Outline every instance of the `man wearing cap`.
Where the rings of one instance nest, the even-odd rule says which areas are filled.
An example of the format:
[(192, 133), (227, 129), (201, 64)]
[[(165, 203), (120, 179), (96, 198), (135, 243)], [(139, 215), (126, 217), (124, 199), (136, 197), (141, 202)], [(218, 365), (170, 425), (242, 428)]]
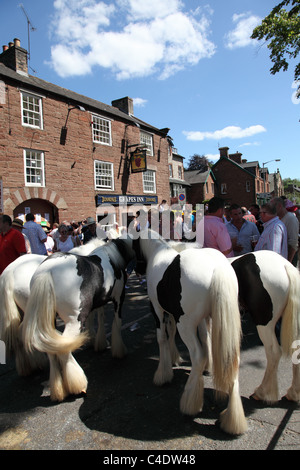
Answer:
[(12, 227), (12, 221), (10, 216), (3, 214), (0, 217), (0, 275), (8, 265), (20, 256), (26, 253), (26, 249), (25, 242), (23, 235), (17, 230)]
[(32, 254), (31, 247), (28, 237), (22, 232), (23, 226), (23, 221), (19, 218), (15, 218), (12, 223), (12, 227), (19, 231), (23, 236), (25, 240), (26, 252), (28, 254)]
[(89, 242), (92, 239), (97, 237), (96, 230), (96, 224), (95, 220), (91, 217), (89, 217), (87, 218), (86, 227), (87, 227), (85, 231), (84, 230), (84, 235), (83, 244), (85, 244)]

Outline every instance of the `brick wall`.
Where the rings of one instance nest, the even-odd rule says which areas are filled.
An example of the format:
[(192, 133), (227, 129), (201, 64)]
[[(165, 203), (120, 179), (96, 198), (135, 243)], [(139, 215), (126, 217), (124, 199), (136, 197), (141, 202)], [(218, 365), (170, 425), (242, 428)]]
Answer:
[[(130, 145), (138, 143), (140, 138), (140, 128), (115, 119), (112, 120), (112, 146), (92, 143), (91, 113), (74, 109), (69, 113), (65, 145), (60, 144), (61, 130), (65, 123), (68, 112), (68, 104), (47, 94), (43, 94), (43, 130), (23, 126), (21, 122), (21, 106), (20, 93), (17, 85), (6, 80), (5, 101), (0, 108), (0, 175), (3, 179), (4, 211), (12, 216), (16, 216), (28, 206), (33, 213), (50, 213), (51, 223), (55, 220), (80, 220), (96, 214), (95, 196), (101, 192), (94, 189), (94, 160), (113, 162), (115, 183), (114, 194), (143, 194), (142, 173), (128, 175), (124, 168), (126, 156), (122, 146), (123, 138)], [(148, 168), (156, 171), (156, 193), (158, 200), (169, 199), (168, 148), (167, 140), (160, 135), (153, 135), (154, 156), (147, 158)], [(26, 187), (24, 180), (24, 161), (23, 152), (25, 148), (44, 152), (45, 166), (45, 187)]]
[[(250, 174), (236, 165), (227, 158), (221, 158), (213, 168), (213, 172), (217, 180), (218, 196), (222, 197), (228, 204), (235, 203), (248, 207), (256, 202), (255, 185), (255, 178)], [(222, 183), (226, 183), (226, 193), (221, 192)]]

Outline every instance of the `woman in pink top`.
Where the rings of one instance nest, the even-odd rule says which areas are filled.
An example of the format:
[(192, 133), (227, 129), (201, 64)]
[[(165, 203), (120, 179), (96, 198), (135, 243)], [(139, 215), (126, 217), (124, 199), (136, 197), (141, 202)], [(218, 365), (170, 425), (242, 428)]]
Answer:
[(231, 240), (225, 224), (223, 220), (225, 202), (222, 198), (214, 197), (208, 202), (208, 210), (207, 215), (204, 216), (204, 248), (213, 248), (218, 250), (223, 253), (227, 257), (234, 257)]

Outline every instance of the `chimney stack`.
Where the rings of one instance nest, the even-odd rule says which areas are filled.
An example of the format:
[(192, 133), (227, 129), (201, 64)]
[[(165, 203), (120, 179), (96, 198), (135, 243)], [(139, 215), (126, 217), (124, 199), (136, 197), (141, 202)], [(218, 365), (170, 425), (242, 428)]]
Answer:
[(228, 153), (229, 148), (227, 147), (221, 147), (219, 148), (220, 154), (220, 159), (221, 157), (228, 158), (229, 158)]
[(133, 104), (133, 99), (129, 97), (124, 97), (124, 98), (112, 101), (112, 106), (127, 114), (132, 116), (134, 115)]
[(4, 45), (3, 47), (3, 51), (0, 55), (0, 62), (18, 73), (25, 75), (28, 75), (28, 55), (27, 50), (20, 46), (20, 40), (16, 37), (13, 42), (9, 42), (8, 46)]

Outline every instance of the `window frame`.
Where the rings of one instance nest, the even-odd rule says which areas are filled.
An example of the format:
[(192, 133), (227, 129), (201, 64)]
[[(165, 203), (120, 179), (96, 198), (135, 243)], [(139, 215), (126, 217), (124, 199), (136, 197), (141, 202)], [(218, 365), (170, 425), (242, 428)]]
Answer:
[(227, 183), (221, 183), (221, 194), (227, 194)]
[[(112, 137), (111, 120), (103, 116), (92, 113), (91, 116), (92, 137), (93, 143), (102, 145), (111, 146), (112, 146)], [(102, 131), (106, 136), (108, 133), (108, 142), (95, 139), (95, 125), (94, 120), (97, 120), (101, 120), (107, 123), (108, 124), (109, 132), (98, 130), (100, 136)], [(100, 126), (101, 124), (102, 123), (97, 124)]]
[[(25, 187), (45, 187), (45, 157), (44, 152), (40, 150), (31, 149), (25, 148), (27, 149), (23, 149), (24, 172)], [(40, 183), (34, 182), (28, 182), (27, 179), (27, 169), (34, 169), (34, 167), (30, 166), (27, 165), (28, 156), (27, 155), (28, 152), (33, 153), (39, 154), (41, 158), (40, 157), (41, 162), (40, 171), (41, 169), (41, 181)], [(36, 169), (39, 169), (37, 166)], [(32, 176), (29, 177), (32, 178)]]
[[(156, 171), (147, 169), (149, 170), (144, 171), (146, 172), (142, 172), (143, 178), (143, 192), (149, 194), (155, 194), (156, 192)], [(151, 175), (149, 174), (153, 175), (153, 182), (152, 180), (153, 186), (153, 190), (146, 190), (145, 187), (146, 184), (150, 182), (145, 180), (144, 178), (148, 176), (146, 175)]]
[[(153, 134), (141, 130), (140, 133), (140, 144), (145, 146), (147, 147), (146, 152), (147, 156), (152, 156), (154, 155), (153, 142)], [(149, 138), (149, 144), (147, 141)], [(145, 139), (142, 138), (145, 137)]]
[[(43, 130), (43, 100), (41, 95), (38, 95), (24, 90), (20, 90), (21, 110), (21, 120), (22, 126), (36, 129), (40, 129)], [(34, 99), (38, 100), (38, 105), (39, 109), (38, 113), (36, 111), (32, 111), (28, 110), (24, 107), (24, 98), (25, 96), (34, 98)], [(38, 121), (39, 121), (39, 125), (32, 124), (28, 122), (24, 122), (24, 117), (25, 119), (24, 112), (26, 112), (31, 113), (29, 112), (34, 113), (34, 116), (38, 115), (39, 116)], [(29, 120), (28, 116), (27, 115), (27, 120)]]
[[(110, 162), (98, 159), (94, 160), (94, 182), (95, 190), (100, 191), (114, 191), (114, 164), (111, 162)], [(97, 185), (97, 177), (98, 176), (98, 178), (103, 178), (107, 177), (107, 175), (97, 175), (96, 167), (97, 164), (100, 164), (109, 165), (111, 169), (111, 176), (110, 174), (111, 182), (111, 186)]]

